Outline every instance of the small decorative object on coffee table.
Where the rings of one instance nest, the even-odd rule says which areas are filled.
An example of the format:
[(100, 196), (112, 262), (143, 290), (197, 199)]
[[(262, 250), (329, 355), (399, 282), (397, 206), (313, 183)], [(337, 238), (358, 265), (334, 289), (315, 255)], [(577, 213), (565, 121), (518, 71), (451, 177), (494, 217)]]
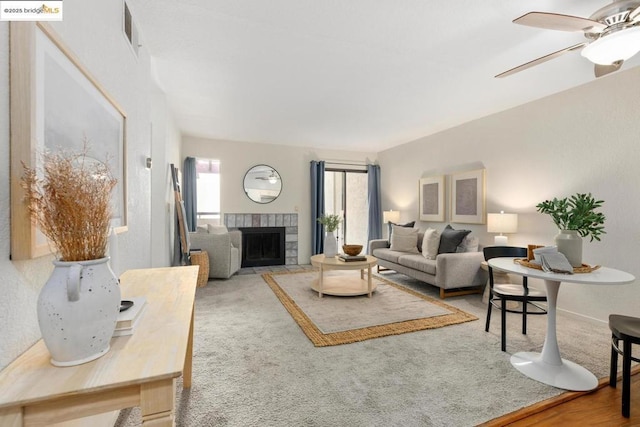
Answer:
[(354, 245), (344, 244), (342, 247), (344, 252), (346, 255), (355, 256), (359, 255), (362, 250), (363, 246), (361, 245)]
[(347, 262), (366, 261), (366, 259), (367, 259), (365, 255), (355, 255), (339, 254), (337, 258), (341, 261)]
[(326, 234), (325, 236), (323, 252), (326, 257), (335, 257), (337, 254), (337, 240), (334, 234), (342, 220), (341, 216), (337, 214), (331, 214), (327, 215), (324, 214), (316, 220), (325, 227)]

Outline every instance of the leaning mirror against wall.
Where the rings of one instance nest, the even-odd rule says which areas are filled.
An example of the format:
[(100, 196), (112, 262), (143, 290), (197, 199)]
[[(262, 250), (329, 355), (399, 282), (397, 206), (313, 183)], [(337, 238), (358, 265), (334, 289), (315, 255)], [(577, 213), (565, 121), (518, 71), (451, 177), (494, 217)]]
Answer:
[(246, 195), (254, 202), (264, 204), (269, 203), (276, 199), (280, 194), (282, 189), (282, 181), (280, 175), (273, 167), (266, 165), (256, 165), (249, 169), (245, 174), (243, 184)]

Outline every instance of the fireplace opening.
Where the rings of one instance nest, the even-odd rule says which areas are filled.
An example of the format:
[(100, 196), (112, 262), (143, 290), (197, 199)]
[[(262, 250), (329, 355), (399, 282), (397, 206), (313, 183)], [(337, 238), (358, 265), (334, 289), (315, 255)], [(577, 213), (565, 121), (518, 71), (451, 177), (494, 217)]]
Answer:
[(242, 254), (241, 267), (247, 267), (281, 265), (285, 265), (285, 227), (249, 227), (247, 228), (239, 228), (242, 233)]

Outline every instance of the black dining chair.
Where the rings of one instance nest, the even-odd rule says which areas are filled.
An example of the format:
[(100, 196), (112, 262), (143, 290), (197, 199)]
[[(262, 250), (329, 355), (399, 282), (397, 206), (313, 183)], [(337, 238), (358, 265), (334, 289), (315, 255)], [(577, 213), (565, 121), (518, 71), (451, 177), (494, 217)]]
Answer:
[[(630, 399), (631, 377), (631, 361), (640, 362), (640, 358), (632, 357), (632, 344), (640, 345), (640, 318), (621, 315), (611, 314), (609, 317), (609, 327), (612, 332), (611, 353), (610, 376), (609, 386), (616, 388), (617, 379), (617, 370), (618, 354), (623, 355), (622, 384), (622, 413), (623, 417), (630, 418)], [(623, 348), (619, 349), (619, 340), (623, 340)]]
[[(488, 267), (490, 292), (489, 297), (486, 321), (485, 332), (489, 331), (492, 309), (494, 307), (501, 309), (501, 350), (506, 352), (506, 313), (517, 313), (522, 314), (522, 334), (526, 334), (527, 326), (527, 315), (540, 315), (548, 313), (546, 308), (536, 303), (547, 301), (546, 293), (535, 289), (528, 289), (528, 278), (523, 276), (521, 284), (507, 283), (495, 284), (494, 279), (493, 268), (489, 265)], [(492, 246), (483, 248), (484, 256), (485, 260), (488, 261), (493, 258), (504, 257), (523, 258), (527, 258), (527, 248), (506, 246)], [(517, 308), (508, 308), (506, 304), (510, 301), (516, 301), (520, 303)]]

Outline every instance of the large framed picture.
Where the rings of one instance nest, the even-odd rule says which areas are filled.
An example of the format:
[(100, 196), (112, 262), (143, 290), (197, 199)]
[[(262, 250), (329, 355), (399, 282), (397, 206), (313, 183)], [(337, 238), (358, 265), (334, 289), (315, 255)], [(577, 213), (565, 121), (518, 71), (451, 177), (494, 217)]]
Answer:
[(31, 221), (23, 199), (24, 192), (20, 185), (24, 165), (36, 169), (41, 152), (64, 150), (79, 152), (88, 143), (88, 156), (95, 161), (108, 163), (117, 183), (112, 195), (113, 216), (110, 224), (119, 233), (127, 230), (126, 131), (126, 117), (122, 109), (63, 43), (48, 24), (40, 22), (12, 22), (10, 26), (11, 60), (11, 220), (11, 259), (30, 259), (51, 252), (45, 237)]
[(451, 222), (459, 223), (480, 224), (484, 224), (486, 216), (485, 199), (485, 170), (481, 169), (451, 175)]
[(439, 176), (429, 177), (420, 179), (419, 184), (419, 218), (421, 221), (442, 222), (445, 220), (444, 204), (444, 176)]

